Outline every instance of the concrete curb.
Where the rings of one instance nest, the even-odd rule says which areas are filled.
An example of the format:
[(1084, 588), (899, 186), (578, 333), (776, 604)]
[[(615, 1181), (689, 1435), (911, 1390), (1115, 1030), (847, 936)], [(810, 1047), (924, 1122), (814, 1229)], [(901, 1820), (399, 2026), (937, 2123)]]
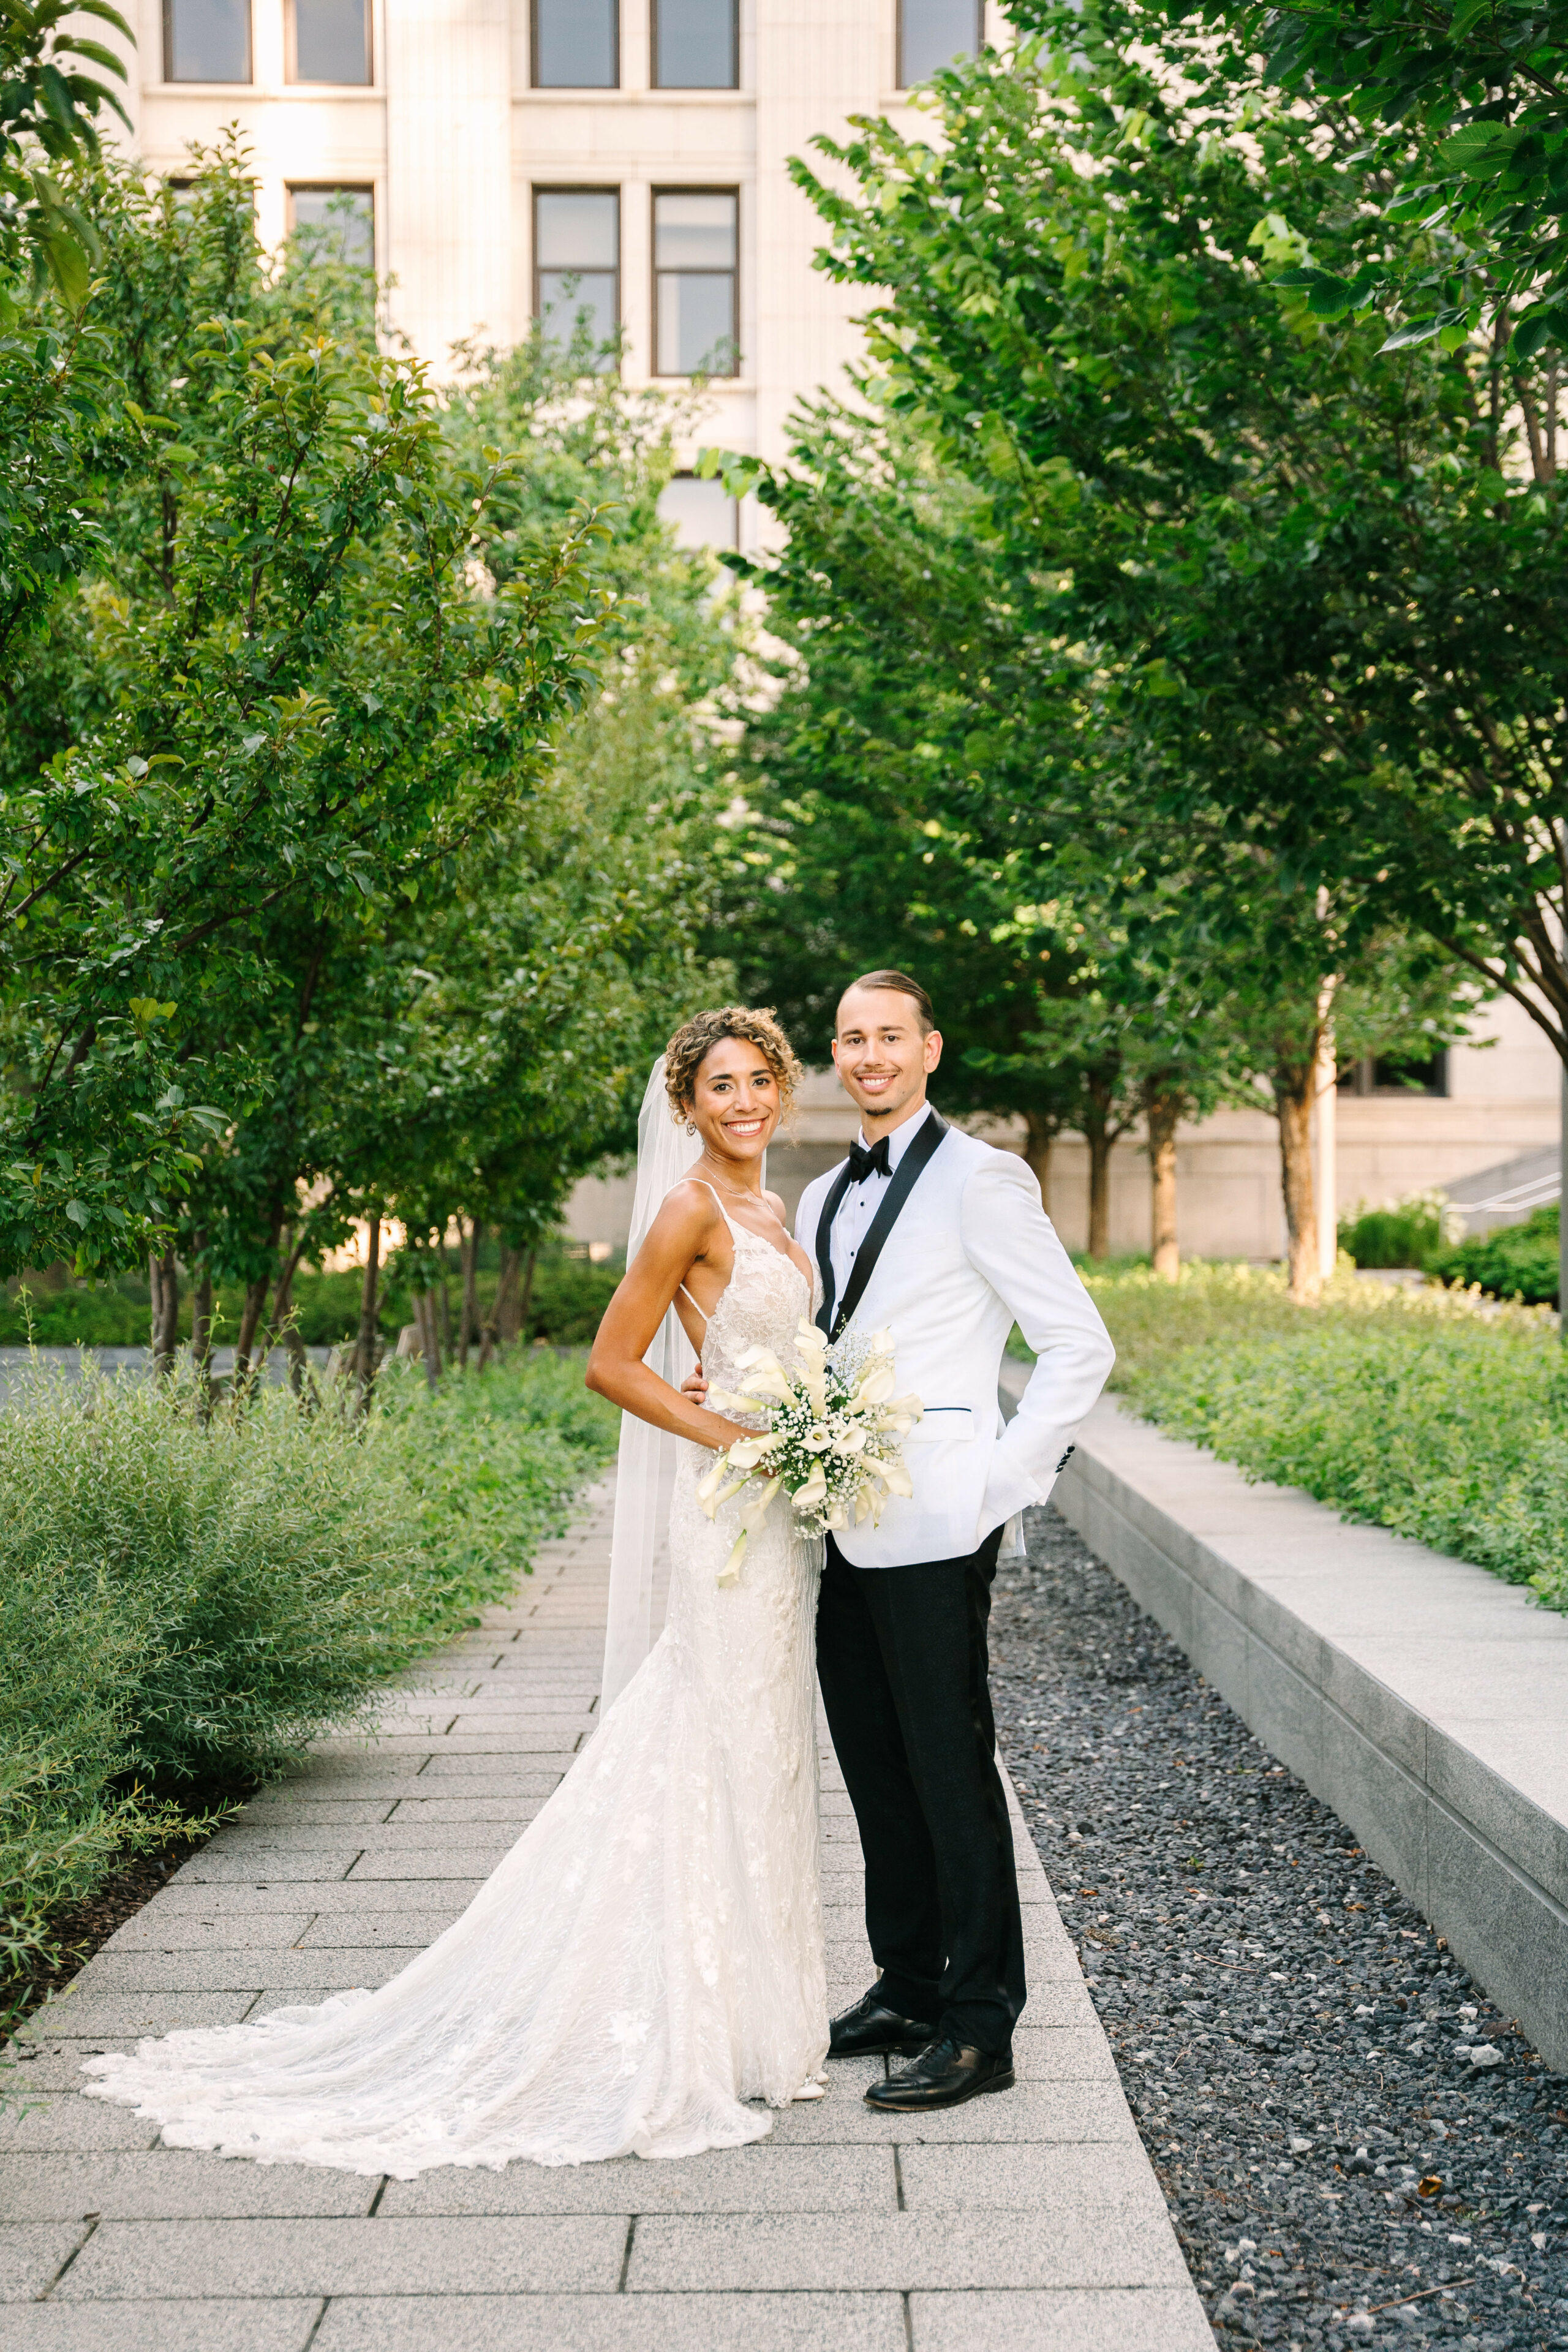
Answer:
[[(1299, 1491), (1257, 1484), (1194, 1445), (1167, 1438), (1105, 1397), (1088, 1419), (1051, 1501), (1279, 1758), (1351, 1826), (1367, 1852), (1424, 1912), (1493, 2000), (1516, 2017), (1551, 2067), (1568, 2071), (1568, 1621), (1481, 1570), (1379, 1528), (1351, 1525)], [(1006, 1364), (1003, 1384), (1016, 1395), (1027, 1368)]]

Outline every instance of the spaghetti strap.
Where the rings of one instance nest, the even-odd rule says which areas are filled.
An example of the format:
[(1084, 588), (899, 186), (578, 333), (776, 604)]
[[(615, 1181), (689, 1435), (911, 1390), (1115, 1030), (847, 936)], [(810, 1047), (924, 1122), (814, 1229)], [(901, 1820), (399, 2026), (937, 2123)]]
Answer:
[(680, 1295), (685, 1296), (696, 1313), (700, 1317), (706, 1326), (711, 1319), (700, 1307), (683, 1282), (677, 1285)]
[(717, 1189), (707, 1180), (697, 1178), (695, 1181), (701, 1184), (712, 1193), (727, 1225), (734, 1229), (735, 1222), (724, 1208), (722, 1200)]

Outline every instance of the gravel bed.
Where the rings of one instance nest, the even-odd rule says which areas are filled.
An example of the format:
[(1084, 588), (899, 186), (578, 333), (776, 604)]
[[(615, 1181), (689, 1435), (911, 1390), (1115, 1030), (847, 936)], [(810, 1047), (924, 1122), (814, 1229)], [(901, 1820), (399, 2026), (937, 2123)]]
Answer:
[(1313, 2348), (1434, 2342), (1484, 2352), (1568, 2347), (1568, 2078), (1550, 2073), (1332, 1813), (1272, 1757), (1052, 1508), (1028, 1515), (1028, 1559), (998, 1575), (994, 1611), (993, 1679), (1000, 1738), (1219, 2345)]

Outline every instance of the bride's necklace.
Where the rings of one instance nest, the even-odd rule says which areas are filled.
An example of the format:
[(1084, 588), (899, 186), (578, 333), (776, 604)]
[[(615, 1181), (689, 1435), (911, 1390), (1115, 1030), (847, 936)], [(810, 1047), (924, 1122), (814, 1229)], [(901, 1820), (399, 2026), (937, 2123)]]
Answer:
[(764, 1208), (782, 1230), (787, 1230), (783, 1222), (770, 1207), (764, 1196), (760, 1191), (754, 1192), (727, 1184), (718, 1184), (715, 1189), (727, 1192), (731, 1197), (754, 1203)]

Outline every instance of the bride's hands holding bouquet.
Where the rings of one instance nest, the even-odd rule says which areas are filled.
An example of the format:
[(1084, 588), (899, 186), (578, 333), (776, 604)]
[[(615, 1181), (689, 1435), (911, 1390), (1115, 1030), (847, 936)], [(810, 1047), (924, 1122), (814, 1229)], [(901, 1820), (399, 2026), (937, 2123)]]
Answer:
[(796, 1330), (795, 1370), (787, 1370), (771, 1349), (752, 1349), (737, 1360), (747, 1380), (744, 1394), (707, 1387), (707, 1405), (720, 1412), (767, 1413), (769, 1427), (731, 1442), (698, 1487), (698, 1499), (710, 1517), (734, 1496), (755, 1487), (740, 1512), (741, 1532), (717, 1580), (723, 1586), (737, 1582), (748, 1539), (782, 1490), (805, 1528), (817, 1534), (879, 1520), (889, 1496), (913, 1494), (900, 1441), (924, 1412), (921, 1399), (911, 1394), (896, 1398), (892, 1334), (879, 1330), (865, 1339), (852, 1327), (835, 1345), (804, 1315)]

